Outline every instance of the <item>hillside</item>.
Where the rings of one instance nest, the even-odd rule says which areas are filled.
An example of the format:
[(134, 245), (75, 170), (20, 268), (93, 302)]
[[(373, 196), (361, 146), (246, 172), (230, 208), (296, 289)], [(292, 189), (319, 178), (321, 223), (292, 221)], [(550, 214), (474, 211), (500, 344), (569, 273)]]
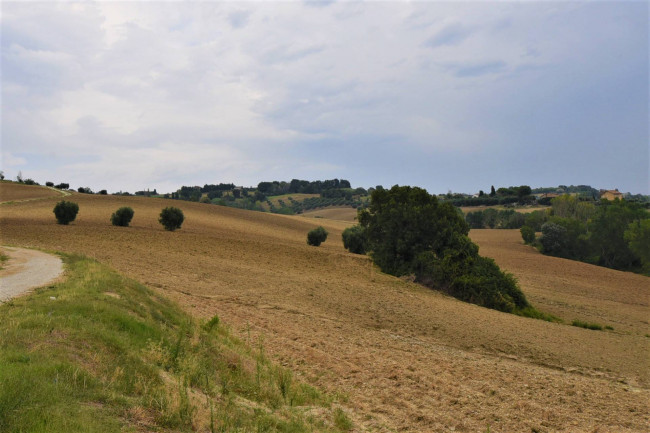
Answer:
[[(69, 199), (80, 204), (78, 219), (68, 227), (56, 225), (51, 211), (57, 198), (2, 204), (0, 222), (3, 243), (87, 254), (177, 301), (193, 316), (206, 319), (218, 314), (239, 335), (262, 340), (272, 356), (314, 384), (348, 394), (355, 424), (365, 431), (486, 431), (499, 432), (518, 431), (644, 431), (650, 421), (648, 413), (650, 374), (649, 282), (648, 278), (541, 255), (516, 240), (516, 232), (486, 230), (469, 233), (484, 253), (519, 278), (523, 290), (537, 308), (560, 316), (566, 323), (579, 318), (612, 326), (615, 330), (600, 332), (509, 315), (460, 302), (403, 280), (384, 275), (373, 269), (368, 259), (345, 252), (339, 235), (349, 222), (259, 213), (189, 202), (170, 202), (162, 199), (73, 194)], [(182, 207), (187, 220), (179, 232), (165, 232), (156, 220), (160, 209), (171, 204)], [(136, 211), (131, 228), (111, 227), (110, 214), (121, 206), (130, 206)], [(331, 235), (320, 248), (309, 247), (304, 239), (308, 230), (323, 224)]]

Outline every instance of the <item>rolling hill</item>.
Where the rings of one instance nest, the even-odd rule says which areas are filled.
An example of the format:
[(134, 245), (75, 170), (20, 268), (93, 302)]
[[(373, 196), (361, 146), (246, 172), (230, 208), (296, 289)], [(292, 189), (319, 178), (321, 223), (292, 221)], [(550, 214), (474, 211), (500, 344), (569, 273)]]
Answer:
[[(482, 252), (518, 278), (527, 297), (539, 309), (556, 315), (568, 323), (577, 318), (611, 326), (614, 330), (601, 332), (514, 316), (466, 304), (413, 283), (377, 272), (367, 257), (350, 254), (342, 248), (341, 233), (351, 222), (260, 213), (204, 204), (149, 198), (74, 194), (66, 199), (79, 203), (80, 213), (71, 226), (57, 226), (51, 210), (59, 197), (17, 202), (22, 186), (2, 184), (0, 201), (14, 200), (0, 206), (1, 243), (88, 255), (176, 301), (194, 317), (209, 318), (217, 314), (242, 338), (263, 342), (272, 357), (307, 381), (328, 390), (349, 396), (349, 408), (358, 431), (550, 431), (644, 431), (649, 424), (650, 380), (650, 282), (649, 278), (541, 255), (523, 244), (516, 230), (480, 230), (469, 233)], [(180, 231), (167, 233), (156, 221), (161, 208), (171, 205), (181, 207), (187, 219)], [(110, 226), (110, 214), (122, 205), (134, 208), (135, 216), (129, 229)], [(331, 235), (319, 249), (306, 245), (306, 232), (322, 224)]]

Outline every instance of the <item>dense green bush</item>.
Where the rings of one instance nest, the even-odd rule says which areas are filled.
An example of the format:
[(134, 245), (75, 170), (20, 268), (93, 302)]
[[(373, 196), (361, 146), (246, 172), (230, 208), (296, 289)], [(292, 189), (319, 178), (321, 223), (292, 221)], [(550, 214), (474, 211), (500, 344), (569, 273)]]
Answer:
[(359, 223), (365, 228), (368, 241), (368, 247), (372, 254), (373, 261), (385, 272), (397, 276), (413, 273), (416, 257), (426, 251), (432, 251), (438, 255), (453, 244), (454, 234), (467, 235), (470, 229), (454, 206), (447, 202), (441, 202), (422, 188), (405, 186), (395, 186), (389, 190), (377, 189), (372, 192), (370, 206), (359, 213)]
[(521, 227), (520, 232), (524, 241), (526, 244), (530, 244), (534, 243), (535, 239), (535, 231), (532, 227), (525, 225)]
[(159, 222), (164, 226), (165, 230), (172, 231), (180, 229), (182, 224), (184, 220), (184, 215), (181, 209), (174, 207), (166, 207), (160, 212)]
[(355, 226), (346, 228), (342, 233), (342, 238), (344, 247), (352, 253), (359, 254), (365, 254), (367, 250), (367, 240), (365, 230), (362, 226), (357, 225)]
[(113, 213), (111, 217), (111, 221), (112, 225), (117, 226), (128, 227), (134, 215), (133, 209), (129, 207), (120, 207), (117, 211)]
[(542, 250), (545, 254), (560, 255), (565, 249), (566, 238), (565, 235), (567, 230), (563, 226), (550, 222), (549, 222), (542, 225), (542, 235), (540, 239)]
[(468, 237), (469, 228), (462, 217), (449, 202), (440, 203), (435, 196), (429, 195), (424, 189), (394, 186), (391, 190), (378, 189), (372, 192), (370, 206), (359, 213), (360, 225), (366, 229), (368, 247), (374, 260), (383, 271), (395, 275), (414, 274), (417, 281), (429, 287), (443, 291), (461, 300), (506, 312), (520, 313), (524, 310), (534, 311), (519, 288), (513, 276), (502, 272), (493, 260), (478, 255), (478, 247)]
[(422, 253), (417, 259), (415, 275), (417, 281), (429, 287), (443, 291), (461, 300), (505, 312), (514, 313), (530, 307), (524, 295), (518, 287), (516, 281), (512, 275), (502, 272), (492, 259), (479, 256), (477, 246), (466, 236), (458, 235), (456, 241), (456, 247), (447, 249), (441, 257), (437, 256), (430, 251)]
[(319, 227), (308, 232), (307, 237), (307, 241), (308, 245), (314, 246), (318, 246), (327, 239), (328, 233), (321, 225)]
[(58, 224), (67, 225), (75, 219), (79, 210), (78, 204), (73, 202), (67, 202), (63, 200), (57, 203), (54, 208), (53, 211), (57, 220)]

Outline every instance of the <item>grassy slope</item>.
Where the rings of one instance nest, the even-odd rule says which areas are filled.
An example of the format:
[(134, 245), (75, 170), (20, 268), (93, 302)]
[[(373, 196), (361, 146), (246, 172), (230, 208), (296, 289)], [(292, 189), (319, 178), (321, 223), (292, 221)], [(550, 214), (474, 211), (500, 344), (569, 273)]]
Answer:
[(99, 432), (147, 430), (194, 431), (285, 431), (289, 432), (336, 431), (348, 422), (340, 409), (331, 410), (331, 400), (312, 387), (292, 379), (292, 372), (268, 362), (262, 345), (253, 350), (232, 336), (216, 319), (201, 326), (178, 307), (135, 282), (124, 278), (97, 262), (76, 256), (67, 256), (68, 276), (66, 281), (0, 306), (0, 432), (63, 432), (74, 431)]

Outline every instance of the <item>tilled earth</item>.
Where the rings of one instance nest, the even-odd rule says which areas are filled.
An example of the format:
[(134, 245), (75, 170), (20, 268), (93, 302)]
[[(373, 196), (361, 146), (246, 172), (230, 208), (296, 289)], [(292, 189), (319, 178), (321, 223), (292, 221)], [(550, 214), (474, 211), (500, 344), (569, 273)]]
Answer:
[[(647, 431), (650, 424), (650, 361), (649, 278), (541, 255), (521, 242), (518, 231), (484, 230), (470, 233), (484, 253), (518, 278), (525, 293), (535, 306), (568, 322), (577, 319), (612, 326), (614, 331), (596, 331), (518, 317), (466, 304), (404, 280), (384, 275), (373, 268), (366, 257), (349, 254), (341, 247), (340, 232), (350, 223), (265, 214), (201, 204), (132, 197), (73, 195), (67, 198), (80, 204), (79, 216), (71, 226), (57, 226), (51, 212), (56, 198), (2, 205), (0, 221), (2, 243), (87, 254), (173, 298), (198, 317), (207, 318), (217, 314), (244, 339), (268, 352), (308, 381), (348, 397), (347, 407), (358, 431), (406, 431), (529, 432), (533, 431), (602, 432)], [(161, 209), (171, 204), (182, 208), (187, 219), (180, 231), (165, 232), (156, 220)], [(109, 217), (119, 206), (131, 206), (136, 212), (130, 228), (111, 227)], [(306, 232), (320, 224), (331, 232), (328, 239), (319, 249), (306, 245)]]

